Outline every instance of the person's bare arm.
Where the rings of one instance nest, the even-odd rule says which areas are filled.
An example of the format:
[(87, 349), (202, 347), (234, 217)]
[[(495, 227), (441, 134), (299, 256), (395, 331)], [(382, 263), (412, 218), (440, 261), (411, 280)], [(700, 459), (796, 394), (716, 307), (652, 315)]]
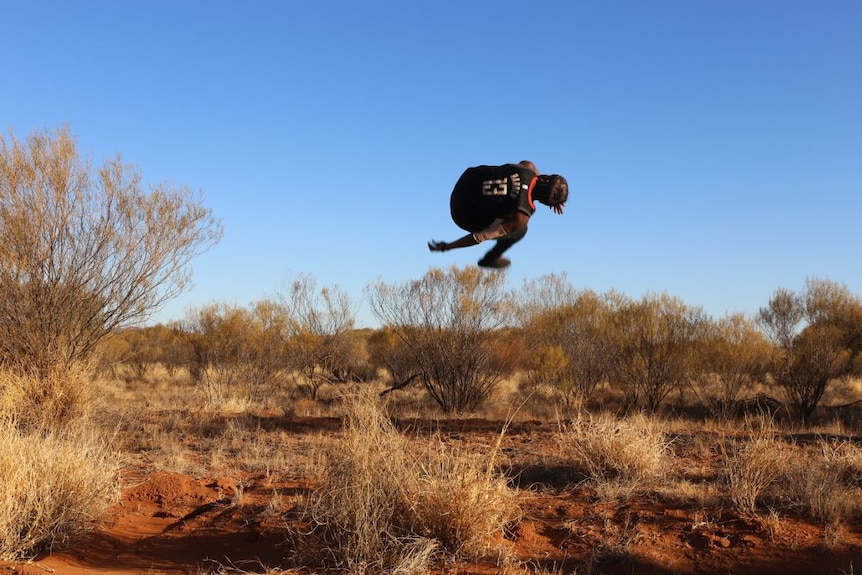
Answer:
[(472, 234), (468, 234), (451, 243), (443, 241), (438, 241), (432, 240), (428, 242), (429, 251), (439, 251), (441, 252), (453, 249), (475, 245), (478, 243), (475, 239)]
[(523, 212), (517, 211), (509, 214), (501, 221), (499, 219), (483, 230), (470, 234), (466, 235), (451, 243), (431, 240), (428, 244), (429, 250), (434, 251), (446, 251), (459, 248), (472, 246), (487, 240), (495, 239), (516, 231), (526, 228), (529, 220), (529, 216)]

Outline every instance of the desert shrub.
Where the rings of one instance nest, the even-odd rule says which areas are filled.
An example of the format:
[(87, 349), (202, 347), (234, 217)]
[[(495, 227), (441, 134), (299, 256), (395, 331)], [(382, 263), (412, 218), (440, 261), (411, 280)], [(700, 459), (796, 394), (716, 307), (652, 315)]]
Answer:
[(195, 382), (201, 385), (206, 393), (207, 404), (218, 409), (225, 408), (230, 404), (247, 406), (258, 402), (278, 385), (284, 365), (285, 350), (279, 324), (282, 320), (263, 301), (249, 308), (245, 308), (232, 304), (214, 302), (206, 306), (188, 309), (182, 326), (195, 352), (189, 356), (190, 364), (189, 368)]
[(164, 183), (145, 185), (139, 168), (123, 162), (120, 154), (98, 166), (92, 165), (88, 156), (79, 151), (77, 142), (67, 127), (35, 132), (22, 142), (11, 133), (0, 141), (0, 193), (3, 199), (0, 221), (0, 363), (46, 374), (61, 366), (90, 359), (98, 344), (116, 329), (146, 321), (170, 299), (189, 288), (191, 260), (218, 242), (223, 228), (192, 188)]
[(610, 319), (612, 364), (610, 369), (612, 382), (621, 387), (629, 408), (644, 405), (650, 412), (657, 412), (669, 394), (687, 384), (694, 365), (695, 352), (705, 324), (703, 309), (686, 305), (681, 299), (664, 294), (648, 294), (638, 301), (627, 301), (618, 307)]
[(188, 335), (181, 330), (179, 323), (170, 326), (160, 325), (141, 327), (134, 327), (118, 330), (110, 334), (102, 349), (102, 367), (115, 377), (123, 374), (126, 380), (135, 379), (142, 380), (158, 366), (162, 366), (172, 378), (176, 375), (180, 367), (189, 366), (191, 359), (191, 348)]
[(58, 433), (47, 429), (24, 431), (9, 416), (0, 419), (0, 559), (9, 560), (35, 557), (44, 552), (68, 545), (94, 525), (94, 521), (113, 503), (119, 492), (118, 475), (119, 468), (109, 449), (92, 428), (79, 427)]
[(569, 460), (576, 470), (595, 482), (620, 481), (636, 486), (661, 476), (670, 454), (670, 443), (655, 420), (639, 413), (623, 419), (606, 414), (580, 416), (562, 427), (558, 438), (561, 454)]
[(298, 276), (277, 295), (276, 302), (286, 317), (283, 330), (285, 339), (288, 364), (300, 377), (296, 382), (308, 387), (311, 397), (317, 400), (321, 385), (342, 381), (345, 375), (360, 371), (367, 358), (364, 342), (355, 335), (355, 305), (348, 294), (336, 286), (325, 286), (318, 289), (316, 280), (309, 274)]
[[(610, 320), (624, 300), (614, 292), (600, 295), (588, 290), (577, 292), (563, 277), (551, 275), (527, 285), (522, 314), (526, 345), (529, 350), (524, 366), (528, 383), (554, 385), (577, 403), (591, 398), (599, 384), (607, 380), (611, 366)], [(555, 297), (545, 297), (551, 290), (555, 293)]]
[(752, 513), (756, 510), (759, 497), (782, 475), (787, 463), (788, 453), (787, 447), (777, 438), (770, 421), (761, 421), (749, 426), (745, 437), (731, 439), (722, 446), (724, 465), (722, 472), (730, 498), (735, 508), (741, 512)]
[(230, 404), (248, 406), (260, 403), (290, 383), (316, 401), (322, 386), (358, 379), (360, 375), (367, 375), (365, 341), (354, 331), (353, 304), (347, 294), (336, 287), (318, 288), (312, 275), (304, 275), (295, 280), (288, 288), (273, 299), (265, 298), (246, 307), (218, 302), (199, 308), (188, 309), (182, 328), (187, 341), (183, 342), (188, 349), (185, 355), (191, 379), (206, 390), (208, 402), (218, 409)]
[(764, 335), (757, 329), (754, 321), (740, 314), (732, 314), (718, 320), (704, 321), (702, 337), (697, 348), (697, 358), (690, 382), (691, 388), (709, 414), (722, 420), (727, 420), (734, 416), (745, 392), (752, 390), (755, 384), (764, 378), (771, 348)]
[(472, 412), (481, 407), (493, 394), (500, 383), (510, 375), (516, 361), (515, 350), (505, 349), (511, 344), (496, 336), (495, 332), (511, 321), (512, 299), (505, 285), (505, 274), (487, 274), (473, 267), (461, 269), (452, 266), (449, 270), (431, 269), (421, 279), (398, 284), (375, 283), (366, 288), (372, 313), (400, 339), (412, 359), (411, 365), (427, 392), (444, 412)]
[(857, 373), (862, 364), (859, 359), (862, 354), (862, 299), (845, 286), (828, 280), (809, 279), (800, 294), (780, 287), (767, 305), (759, 310), (758, 321), (775, 346), (770, 368), (772, 376), (785, 393), (791, 410), (801, 424), (809, 426), (812, 416), (828, 388), (834, 381)]
[(312, 498), (310, 510), (315, 527), (313, 532), (323, 552), (352, 573), (418, 573), (426, 569), (439, 549), (454, 554), (477, 553), (489, 535), (503, 528), (512, 517), (516, 507), (514, 494), (509, 491), (505, 481), (477, 459), (445, 452), (416, 453), (408, 449), (407, 440), (399, 434), (374, 398), (365, 396), (348, 399), (343, 435), (325, 449), (325, 461), (320, 486)]

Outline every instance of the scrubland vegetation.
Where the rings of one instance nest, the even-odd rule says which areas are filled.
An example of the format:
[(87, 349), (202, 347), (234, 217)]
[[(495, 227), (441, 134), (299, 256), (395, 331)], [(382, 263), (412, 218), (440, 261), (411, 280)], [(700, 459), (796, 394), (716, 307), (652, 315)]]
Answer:
[[(862, 397), (858, 352), (844, 310), (855, 310), (859, 300), (829, 281), (811, 280), (795, 298), (799, 306), (823, 310), (838, 293), (836, 311), (811, 318), (788, 339), (774, 338), (757, 320), (736, 316), (714, 320), (664, 294), (637, 299), (575, 290), (563, 277), (541, 278), (516, 293), (502, 289), (502, 275), (455, 269), (433, 270), (419, 281), (401, 286), (372, 285), (376, 307), (394, 306), (398, 319), (378, 329), (354, 329), (349, 300), (335, 288), (318, 288), (310, 276), (299, 277), (285, 293), (245, 308), (219, 303), (193, 309), (177, 324), (112, 331), (88, 371), (68, 374), (80, 394), (66, 393), (62, 410), (47, 398), (63, 386), (56, 380), (14, 371), (3, 374), (11, 430), (22, 437), (55, 438), (44, 430), (69, 425), (109, 439), (98, 451), (113, 463), (97, 463), (104, 488), (85, 491), (105, 510), (116, 498), (121, 469), (170, 470), (191, 475), (263, 473), (277, 485), (279, 477), (303, 477), (315, 488), (289, 503), (275, 492), (267, 513), (289, 513), (284, 532), (295, 551), (284, 564), (359, 573), (423, 573), (457, 561), (489, 561), (510, 572), (542, 571), (506, 549), (504, 542), (518, 527), (525, 505), (542, 490), (576, 489), (595, 502), (663, 501), (698, 514), (748, 517), (772, 533), (791, 517), (822, 525), (824, 547), (848, 540), (847, 528), (862, 516), (862, 448), (856, 442), (860, 424), (856, 401)], [(605, 520), (593, 554), (581, 564), (585, 573), (632, 554), (643, 539), (632, 525)], [(5, 557), (26, 557), (73, 541), (82, 527), (57, 514), (54, 530), (36, 544), (12, 530)], [(500, 449), (510, 423), (542, 421), (548, 442), (533, 453)], [(464, 446), (433, 428), (433, 422), (476, 420), (497, 421), (483, 441)], [(292, 419), (322, 422), (319, 432), (309, 432), (299, 458), (265, 422)], [(810, 348), (799, 343), (821, 320), (835, 327), (819, 338), (818, 358), (802, 357)], [(437, 281), (444, 310), (435, 309), (416, 292)], [(47, 395), (34, 405), (20, 399), (35, 387), (43, 386)], [(427, 435), (405, 433), (405, 424), (431, 421)], [(92, 443), (69, 441), (89, 463)], [(70, 466), (55, 475), (85, 473), (86, 467)], [(553, 308), (537, 294), (554, 292)], [(88, 509), (78, 514), (96, 520), (99, 513)], [(47, 422), (31, 414), (51, 412)]]
[[(67, 130), (5, 142), (0, 150), (0, 294), (0, 496), (0, 559), (24, 559), (76, 545), (120, 497), (130, 470), (144, 474), (165, 469), (189, 475), (234, 475), (233, 505), (243, 506), (242, 479), (252, 472), (274, 486), (284, 479), (303, 480), (309, 489), (288, 499), (273, 486), (269, 505), (254, 514), (279, 517), (290, 548), (278, 569), (336, 570), (353, 573), (421, 573), (467, 561), (488, 561), (504, 572), (555, 572), (556, 566), (516, 554), (511, 545), (534, 501), (544, 494), (574, 493), (596, 505), (648, 500), (684, 508), (694, 516), (689, 533), (722, 539), (717, 526), (730, 511), (774, 538), (791, 518), (822, 526), (825, 549), (853, 540), (848, 527), (862, 517), (862, 448), (859, 444), (862, 383), (862, 299), (837, 282), (812, 278), (797, 292), (780, 287), (754, 318), (736, 314), (715, 318), (667, 293), (639, 297), (577, 289), (563, 276), (541, 277), (511, 290), (504, 275), (471, 268), (431, 269), (421, 278), (398, 284), (372, 283), (364, 293), (381, 327), (357, 330), (353, 317), (356, 302), (335, 286), (318, 287), (312, 275), (300, 275), (278, 294), (247, 306), (205, 302), (173, 324), (139, 328), (139, 323), (185, 285), (188, 260), (218, 240), (220, 226), (192, 193), (163, 186), (142, 192), (138, 172), (116, 160), (95, 171), (78, 154)], [(589, 542), (590, 552), (565, 572), (601, 572), (606, 561), (632, 558), (646, 534), (628, 517), (584, 516), (565, 523), (572, 537)], [(491, 421), (482, 440), (470, 442), (446, 431), (445, 422)], [(310, 422), (309, 432), (288, 444), (277, 424)], [(508, 435), (517, 424), (526, 436), (531, 421), (542, 428), (532, 445), (515, 443)]]

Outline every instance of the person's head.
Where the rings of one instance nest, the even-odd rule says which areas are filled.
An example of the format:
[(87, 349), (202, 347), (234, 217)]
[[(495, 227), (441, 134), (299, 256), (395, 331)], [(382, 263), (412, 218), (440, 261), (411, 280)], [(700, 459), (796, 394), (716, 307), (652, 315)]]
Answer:
[(566, 179), (559, 175), (539, 175), (533, 190), (533, 198), (541, 203), (552, 207), (561, 206), (568, 200), (568, 185)]

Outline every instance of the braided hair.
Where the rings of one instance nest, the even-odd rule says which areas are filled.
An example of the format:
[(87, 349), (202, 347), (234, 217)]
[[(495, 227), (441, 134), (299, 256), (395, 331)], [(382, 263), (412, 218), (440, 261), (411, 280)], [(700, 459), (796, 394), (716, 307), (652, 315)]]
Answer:
[(559, 175), (539, 175), (533, 193), (533, 197), (538, 201), (549, 206), (555, 206), (564, 204), (568, 198), (568, 184), (565, 178)]

